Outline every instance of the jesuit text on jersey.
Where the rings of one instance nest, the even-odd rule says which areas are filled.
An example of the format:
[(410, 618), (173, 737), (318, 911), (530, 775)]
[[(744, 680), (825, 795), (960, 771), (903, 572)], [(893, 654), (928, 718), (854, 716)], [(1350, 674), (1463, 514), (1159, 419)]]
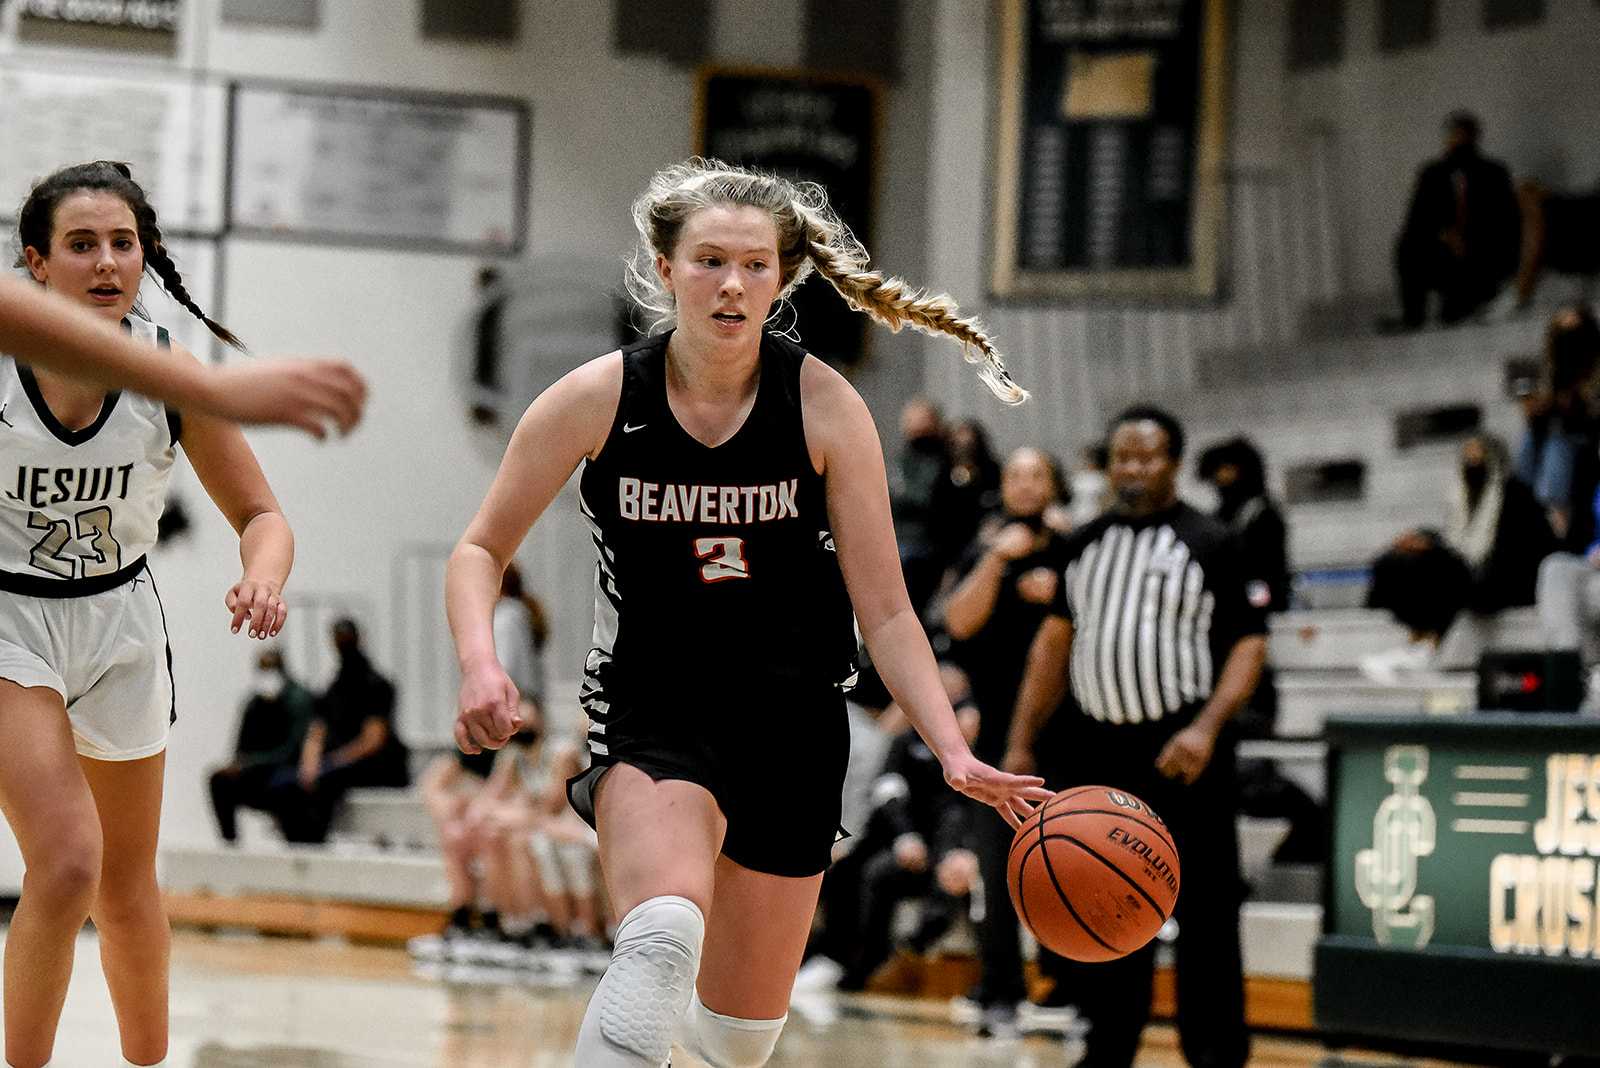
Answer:
[(15, 490), (9, 489), (5, 493), (10, 499), (23, 502), (36, 509), (69, 501), (80, 502), (97, 502), (127, 498), (130, 478), (134, 465), (130, 463), (121, 466), (69, 467), (58, 468), (38, 467), (18, 467)]

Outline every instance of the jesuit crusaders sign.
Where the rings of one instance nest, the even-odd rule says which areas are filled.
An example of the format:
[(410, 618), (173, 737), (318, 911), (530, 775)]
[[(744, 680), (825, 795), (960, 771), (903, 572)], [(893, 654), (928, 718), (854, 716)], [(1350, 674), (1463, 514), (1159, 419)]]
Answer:
[(74, 23), (171, 33), (177, 30), (180, 0), (17, 0), (18, 9), (23, 17), (42, 21)]

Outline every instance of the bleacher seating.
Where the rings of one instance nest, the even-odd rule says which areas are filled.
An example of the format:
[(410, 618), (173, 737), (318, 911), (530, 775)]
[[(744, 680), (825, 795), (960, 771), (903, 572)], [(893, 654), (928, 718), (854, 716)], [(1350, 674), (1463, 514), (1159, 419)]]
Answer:
[(337, 839), (360, 841), (392, 848), (435, 852), (439, 845), (437, 831), (429, 814), (413, 790), (368, 788), (352, 790), (347, 796), (333, 826), (333, 836)]
[(442, 862), (436, 853), (386, 850), (373, 847), (254, 844), (246, 847), (210, 846), (167, 846), (160, 851), (161, 883), (168, 892), (202, 892), (215, 895), (284, 897), (418, 908), (441, 908), (449, 895)]

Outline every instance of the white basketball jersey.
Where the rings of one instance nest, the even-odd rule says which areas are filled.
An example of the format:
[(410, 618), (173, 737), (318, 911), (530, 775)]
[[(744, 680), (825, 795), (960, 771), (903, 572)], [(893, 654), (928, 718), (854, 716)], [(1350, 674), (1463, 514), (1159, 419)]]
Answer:
[[(108, 392), (99, 416), (91, 425), (76, 431), (65, 428), (47, 407), (31, 369), (8, 355), (0, 355), (0, 590), (38, 596), (69, 596), (110, 588), (131, 577), (155, 543), (177, 445), (178, 422), (163, 403), (129, 392)], [(123, 322), (134, 337), (166, 348), (167, 331), (132, 315)]]

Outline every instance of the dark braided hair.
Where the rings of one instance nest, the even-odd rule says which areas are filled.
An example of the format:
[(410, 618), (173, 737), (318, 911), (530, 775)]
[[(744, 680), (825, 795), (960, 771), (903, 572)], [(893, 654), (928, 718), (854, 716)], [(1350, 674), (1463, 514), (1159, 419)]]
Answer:
[(127, 163), (101, 160), (62, 168), (34, 185), (19, 214), (18, 235), (22, 252), (15, 265), (26, 266), (25, 250), (31, 247), (46, 256), (51, 248), (55, 213), (60, 203), (72, 194), (84, 191), (105, 191), (122, 199), (134, 215), (145, 266), (176, 301), (204, 323), (215, 336), (231, 346), (243, 350), (244, 346), (233, 333), (206, 315), (189, 294), (163, 240), (154, 209), (141, 186), (132, 179)]

